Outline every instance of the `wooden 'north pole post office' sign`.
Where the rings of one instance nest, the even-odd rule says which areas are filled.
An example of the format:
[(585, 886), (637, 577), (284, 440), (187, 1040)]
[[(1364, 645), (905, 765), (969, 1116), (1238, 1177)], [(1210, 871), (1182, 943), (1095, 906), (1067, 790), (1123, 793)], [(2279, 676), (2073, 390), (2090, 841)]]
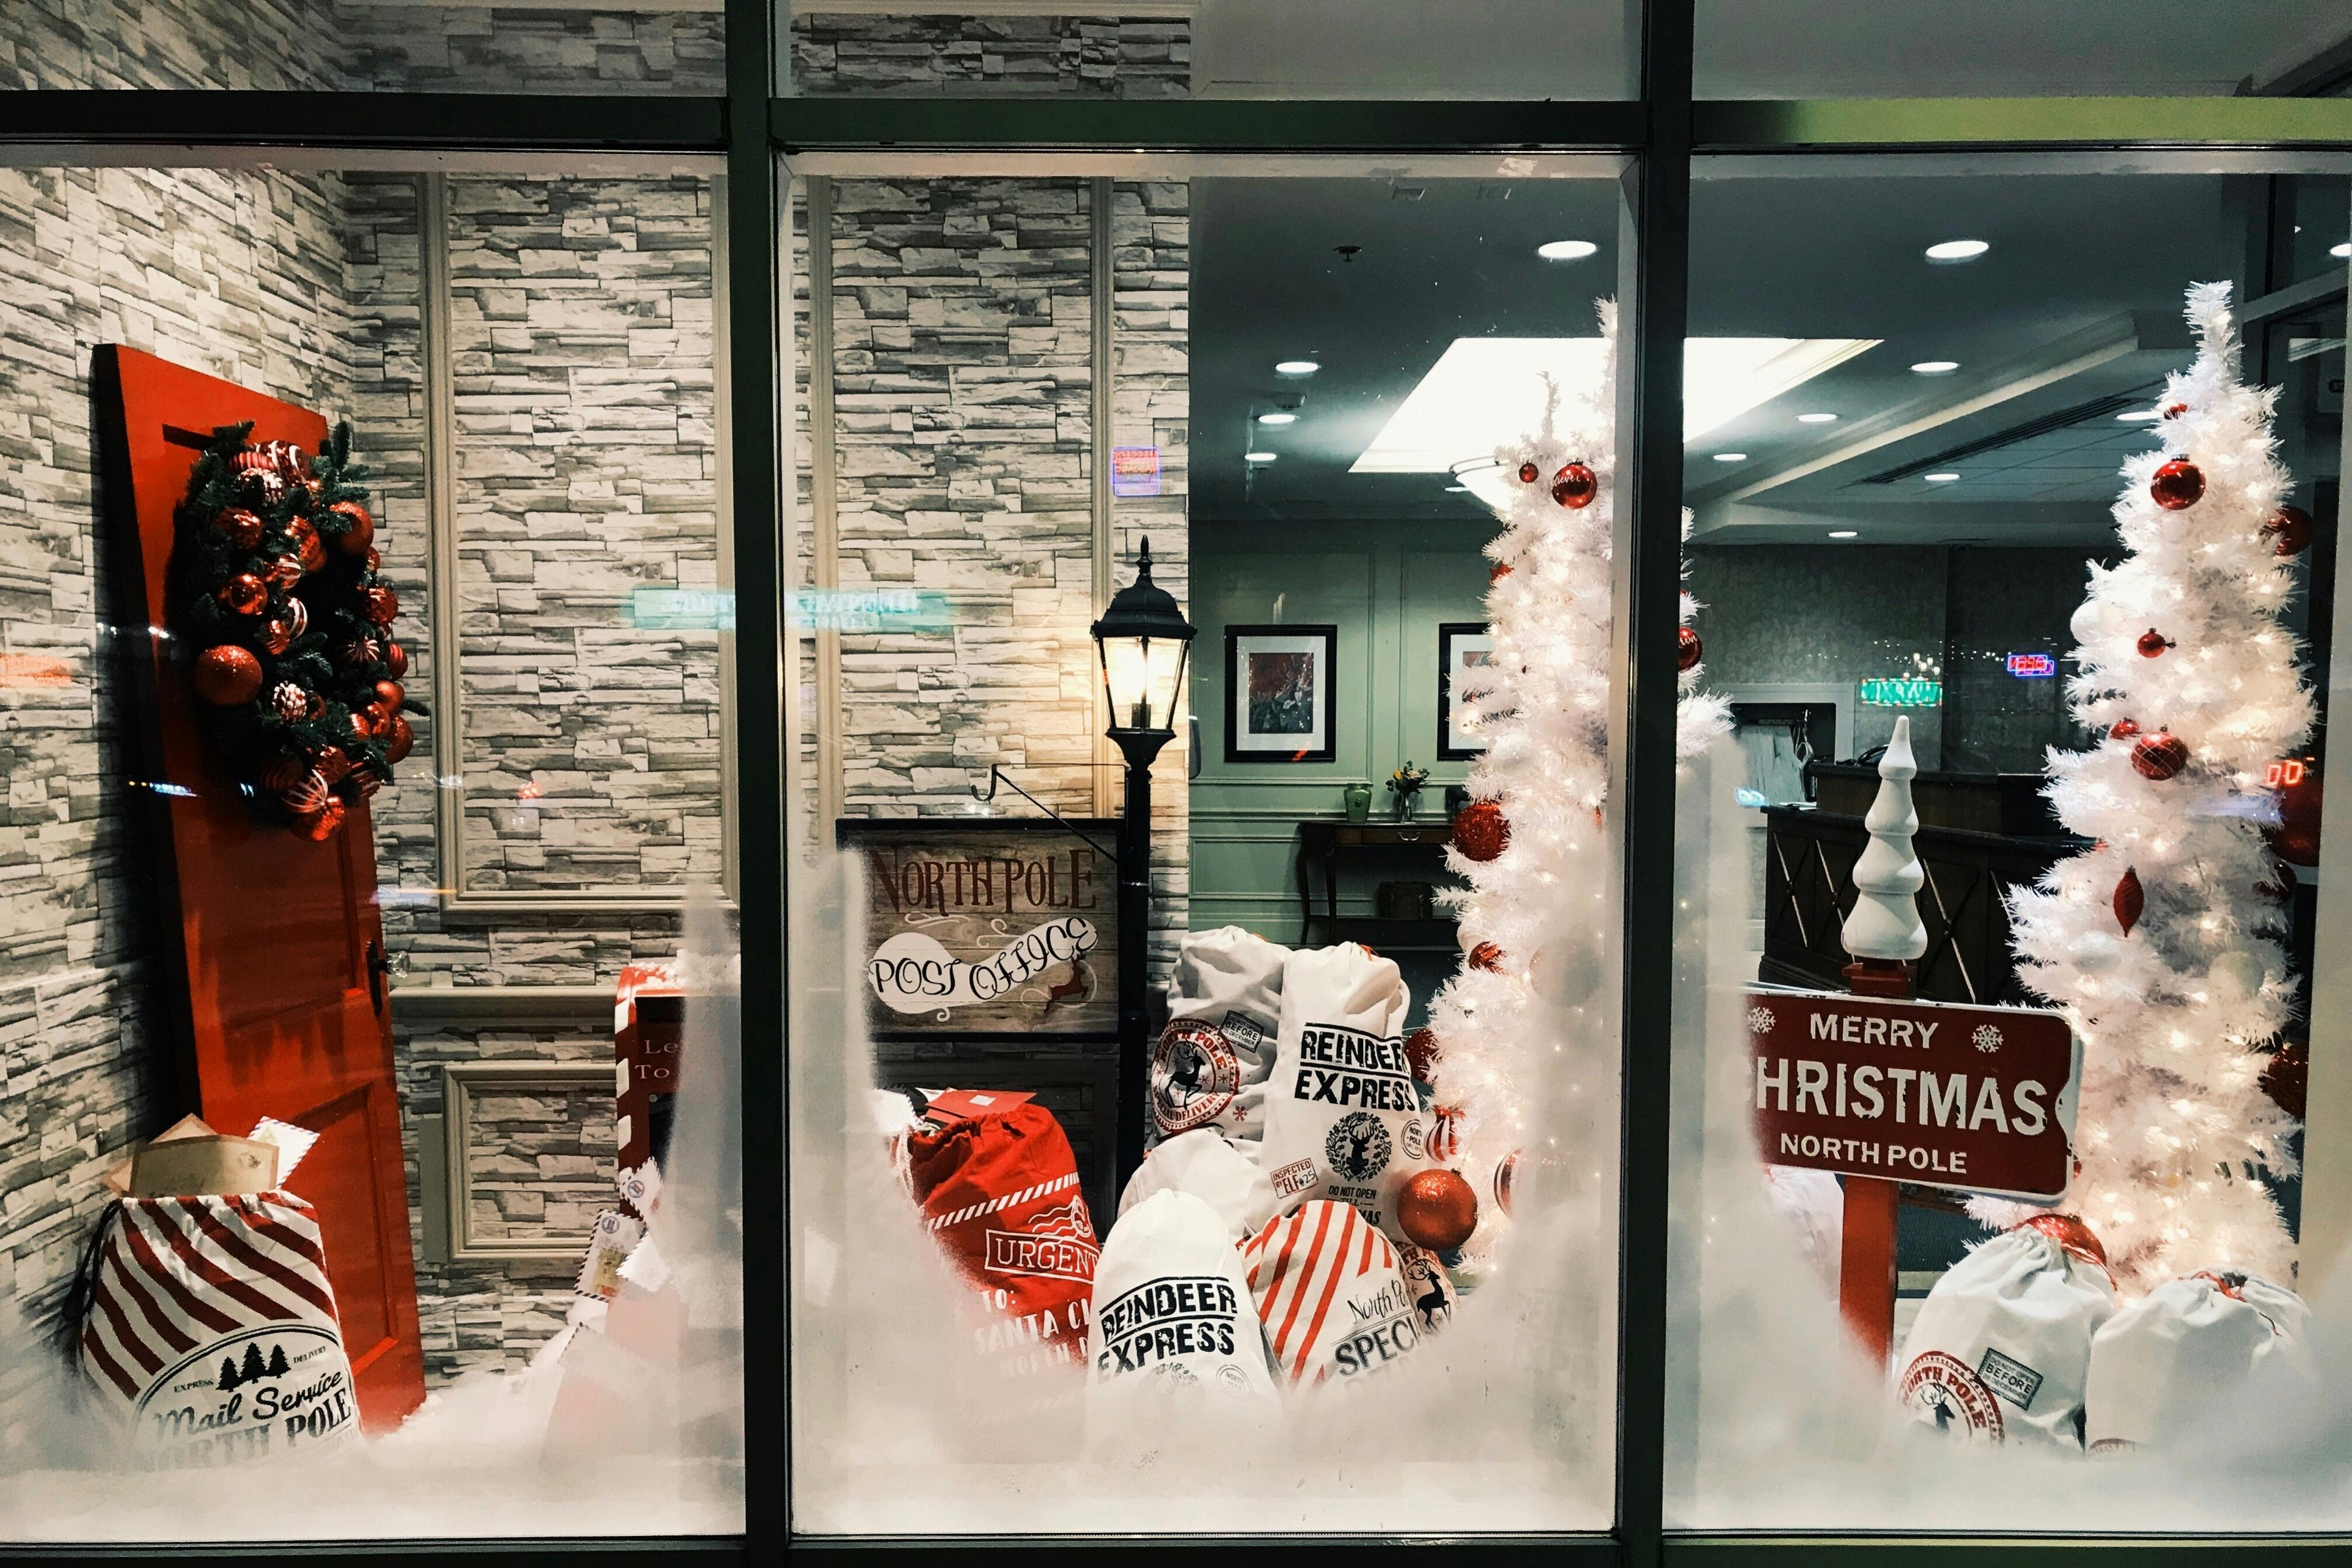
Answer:
[(1118, 1030), (1117, 873), (1106, 847), (1116, 843), (1117, 823), (1087, 820), (1066, 825), (1044, 819), (844, 820), (838, 825), (842, 846), (862, 858), (866, 877), (865, 940), (859, 989), (866, 998), (870, 1029), (878, 1037), (953, 1037), (1002, 1034), (1112, 1037)]

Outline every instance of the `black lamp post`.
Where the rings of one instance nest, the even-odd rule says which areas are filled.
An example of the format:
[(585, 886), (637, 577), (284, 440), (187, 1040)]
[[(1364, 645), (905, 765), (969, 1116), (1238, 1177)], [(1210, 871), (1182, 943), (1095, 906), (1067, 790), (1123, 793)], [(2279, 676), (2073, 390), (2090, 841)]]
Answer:
[(1151, 580), (1148, 538), (1141, 546), (1136, 582), (1118, 592), (1092, 628), (1108, 705), (1108, 734), (1126, 760), (1126, 789), (1118, 858), (1119, 1090), (1117, 1155), (1121, 1185), (1142, 1159), (1148, 1111), (1146, 979), (1150, 891), (1150, 764), (1171, 738), (1194, 630), (1171, 594)]

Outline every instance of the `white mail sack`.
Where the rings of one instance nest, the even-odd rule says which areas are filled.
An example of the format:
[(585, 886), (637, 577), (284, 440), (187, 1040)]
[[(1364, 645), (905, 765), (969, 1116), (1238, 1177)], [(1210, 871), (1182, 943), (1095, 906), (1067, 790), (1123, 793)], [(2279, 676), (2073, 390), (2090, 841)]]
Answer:
[(1155, 1141), (1208, 1126), (1233, 1142), (1255, 1145), (1263, 1134), (1266, 1081), (1274, 1065), (1284, 964), (1290, 950), (1234, 925), (1188, 935), (1180, 946), (1170, 998), (1170, 1021), (1154, 1049), (1150, 1067), (1150, 1135)]
[(1394, 1212), (1396, 1193), (1410, 1175), (1433, 1164), (1427, 1145), (1435, 1115), (1423, 1110), (1401, 1034), (1409, 999), (1395, 963), (1353, 944), (1292, 954), (1285, 967), (1276, 1071), (1269, 1083), (1263, 1160), (1280, 1212), (1316, 1197), (1350, 1202), (1370, 1222), (1402, 1240)]
[(89, 1296), (79, 1339), (82, 1365), (102, 1399), (124, 1416), (132, 1453), (156, 1468), (202, 1468), (306, 1453), (344, 1440), (357, 1430), (359, 1409), (323, 1258), (316, 1212), (301, 1198), (278, 1189), (258, 1195), (124, 1198), (103, 1218), (85, 1283)]
[(1117, 1220), (1095, 1266), (1088, 1335), (1088, 1425), (1090, 1440), (1099, 1441), (1154, 1431), (1174, 1407), (1253, 1418), (1277, 1397), (1243, 1261), (1223, 1219), (1202, 1199), (1165, 1189), (1143, 1199)]
[(2309, 1311), (2294, 1291), (2241, 1273), (2207, 1273), (2166, 1282), (2117, 1310), (2098, 1330), (2092, 1344), (2086, 1412), (2086, 1445), (2095, 1454), (2157, 1445), (2210, 1427), (2215, 1414), (2242, 1404), (2261, 1373), (2286, 1372), (2292, 1383), (2310, 1387)]
[(1345, 1202), (1315, 1200), (1267, 1226), (1244, 1248), (1247, 1276), (1278, 1375), (1290, 1385), (1348, 1385), (1394, 1365), (1417, 1347), (1422, 1331), (1414, 1297), (1390, 1241)]
[[(1987, 1442), (2013, 1440), (2080, 1448), (2093, 1336), (2115, 1311), (2114, 1288), (2106, 1270), (2086, 1247), (2071, 1248), (2036, 1226), (2036, 1219), (1979, 1245), (1938, 1281), (1926, 1299), (1904, 1344), (1896, 1391), (1905, 1408), (1923, 1426)], [(2041, 1217), (2087, 1239), (2089, 1233), (2064, 1217)]]
[(1226, 1222), (1236, 1243), (1255, 1234), (1273, 1217), (1275, 1207), (1271, 1186), (1258, 1163), (1212, 1128), (1202, 1127), (1171, 1137), (1150, 1148), (1121, 1195), (1118, 1212), (1122, 1217), (1151, 1194), (1167, 1189), (1183, 1192), (1207, 1202)]

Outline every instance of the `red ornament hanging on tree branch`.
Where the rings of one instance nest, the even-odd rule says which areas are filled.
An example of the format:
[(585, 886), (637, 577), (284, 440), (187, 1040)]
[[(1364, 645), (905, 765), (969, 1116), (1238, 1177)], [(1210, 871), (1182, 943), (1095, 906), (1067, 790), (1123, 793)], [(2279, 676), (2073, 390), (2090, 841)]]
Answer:
[(2151, 628), (2137, 640), (2137, 649), (2142, 657), (2156, 658), (2175, 645), (2155, 628)]
[(2201, 472), (2194, 464), (2183, 459), (2175, 459), (2161, 465), (2150, 479), (2150, 494), (2158, 506), (2168, 510), (2182, 510), (2193, 506), (2202, 497), (2206, 482)]
[(1572, 461), (1563, 465), (1554, 476), (1551, 491), (1554, 500), (1562, 507), (1570, 509), (1580, 509), (1591, 503), (1598, 494), (1598, 480), (1594, 471), (1583, 463)]
[(1678, 628), (1677, 665), (1679, 673), (1688, 673), (1699, 664), (1703, 657), (1703, 643), (1698, 633), (1687, 625)]
[(1477, 1205), (1475, 1190), (1457, 1172), (1445, 1169), (1418, 1171), (1397, 1194), (1397, 1224), (1410, 1241), (1434, 1251), (1446, 1252), (1461, 1246), (1476, 1228)]
[(2116, 917), (2124, 936), (2128, 936), (2142, 916), (2145, 907), (2145, 892), (2135, 868), (2127, 868), (2115, 888), (2111, 902)]
[(2132, 760), (2135, 769), (2145, 778), (2160, 781), (2174, 778), (2184, 768), (2189, 759), (2189, 750), (2184, 742), (2160, 728), (2158, 733), (2140, 738), (2133, 748)]
[(2263, 533), (2273, 540), (2273, 554), (2280, 559), (2289, 559), (2301, 553), (2310, 544), (2314, 521), (2309, 513), (2295, 506), (2283, 506), (2263, 527)]
[(1491, 800), (1478, 800), (1465, 808), (1454, 820), (1453, 844), (1466, 859), (1482, 863), (1494, 861), (1507, 848), (1510, 837), (1509, 822), (1498, 804)]

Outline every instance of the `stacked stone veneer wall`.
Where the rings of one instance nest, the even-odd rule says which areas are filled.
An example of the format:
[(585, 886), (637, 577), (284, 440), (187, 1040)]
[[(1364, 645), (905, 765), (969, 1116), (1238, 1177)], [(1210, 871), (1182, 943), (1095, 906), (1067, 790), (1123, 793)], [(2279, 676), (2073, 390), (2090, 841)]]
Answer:
[(793, 16), (792, 51), (795, 85), (804, 94), (1161, 98), (1190, 95), (1192, 24), (1189, 16), (888, 15), (834, 14), (814, 10)]
[(162, 933), (126, 772), (119, 657), (145, 656), (146, 639), (109, 635), (112, 543), (96, 523), (89, 371), (97, 344), (124, 343), (315, 408), (343, 408), (353, 376), (341, 190), (334, 179), (250, 172), (0, 169), (0, 771), (7, 789), (0, 828), (0, 1448), (47, 1368), (29, 1348), (53, 1320), (105, 1195), (98, 1179), (136, 1137), (152, 1134), (177, 1114), (173, 1068), (151, 1024)]
[[(1094, 811), (1095, 743), (1104, 723), (1094, 646), (1094, 246), (1096, 183), (1088, 180), (835, 181), (832, 185), (831, 296), (837, 571), (844, 589), (910, 588), (946, 596), (952, 631), (840, 636), (842, 800), (850, 816), (968, 813), (971, 785), (1001, 762), (1030, 791), (1067, 815)], [(1189, 217), (1182, 183), (1110, 185), (1112, 443), (1160, 450), (1162, 495), (1118, 499), (1111, 517), (1115, 583), (1131, 581), (1139, 543), (1150, 537), (1157, 580), (1184, 599)], [(1184, 750), (1180, 737), (1155, 770), (1155, 955), (1165, 963), (1186, 917)], [(1029, 810), (1007, 793), (1001, 810)]]

